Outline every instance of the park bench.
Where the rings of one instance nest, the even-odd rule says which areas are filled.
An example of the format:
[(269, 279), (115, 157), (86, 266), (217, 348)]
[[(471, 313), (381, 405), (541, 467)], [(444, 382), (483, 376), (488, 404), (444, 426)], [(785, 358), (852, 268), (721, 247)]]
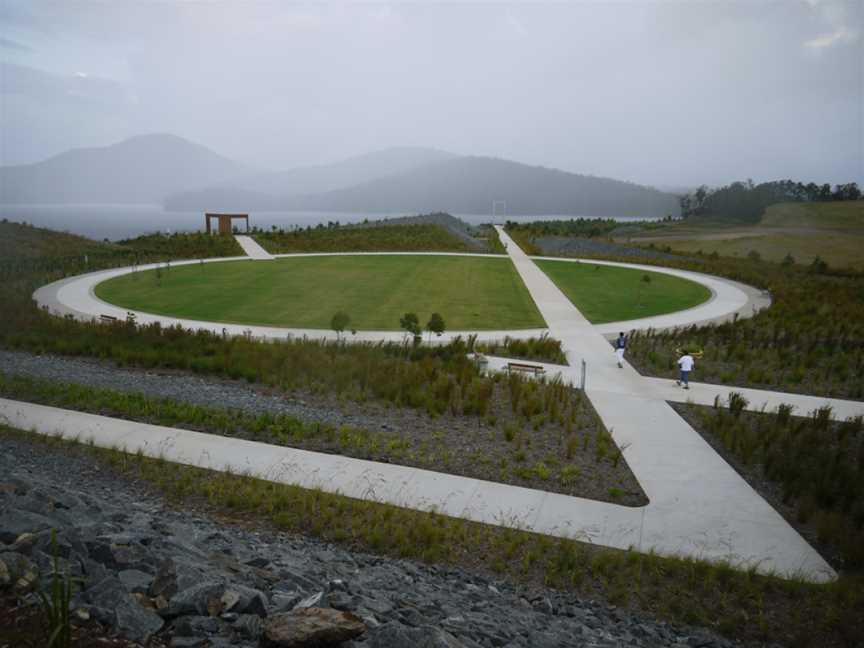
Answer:
[(105, 314), (101, 314), (100, 317), (100, 321), (104, 323), (114, 323), (118, 321), (118, 318), (110, 315)]
[(507, 366), (508, 373), (512, 371), (524, 371), (533, 373), (537, 375), (545, 373), (545, 368), (539, 365), (535, 365), (523, 363), (509, 362), (508, 361)]

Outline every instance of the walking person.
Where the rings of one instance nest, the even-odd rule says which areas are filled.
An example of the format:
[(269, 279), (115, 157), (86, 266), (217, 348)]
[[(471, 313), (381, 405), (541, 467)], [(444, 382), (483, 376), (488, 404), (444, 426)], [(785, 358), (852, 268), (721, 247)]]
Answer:
[(679, 358), (677, 363), (680, 371), (680, 376), (676, 383), (679, 387), (683, 384), (684, 389), (689, 389), (689, 374), (695, 366), (695, 361), (692, 355), (685, 349), (683, 351), (683, 355)]
[(617, 359), (617, 363), (619, 368), (623, 368), (623, 364), (625, 349), (626, 349), (627, 339), (624, 332), (620, 332), (618, 337), (614, 344), (615, 352)]

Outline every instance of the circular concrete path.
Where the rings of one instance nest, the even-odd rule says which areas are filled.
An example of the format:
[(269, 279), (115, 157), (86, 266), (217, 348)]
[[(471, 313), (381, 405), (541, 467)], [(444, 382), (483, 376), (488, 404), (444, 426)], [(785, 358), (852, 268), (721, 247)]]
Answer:
[[(337, 334), (330, 330), (234, 324), (186, 319), (128, 310), (103, 301), (95, 296), (95, 286), (109, 279), (138, 271), (153, 269), (162, 264), (147, 264), (99, 271), (66, 278), (39, 288), (32, 296), (38, 305), (59, 316), (70, 316), (87, 322), (105, 315), (125, 320), (130, 312), (139, 324), (159, 323), (163, 326), (175, 326), (227, 335), (245, 335), (260, 339), (288, 339), (292, 338), (335, 339)], [(596, 330), (605, 336), (615, 336), (621, 330), (665, 329), (752, 316), (770, 304), (770, 298), (758, 289), (716, 276), (656, 266), (592, 260), (564, 259), (557, 257), (531, 257), (565, 262), (615, 266), (663, 273), (691, 280), (706, 286), (711, 292), (711, 298), (696, 307), (664, 315), (596, 325)], [(507, 336), (520, 339), (535, 337), (549, 332), (548, 328), (514, 330), (449, 331), (435, 340), (446, 342), (458, 336), (476, 335), (479, 341), (499, 340)], [(278, 258), (324, 256), (359, 256), (374, 255), (503, 257), (499, 255), (460, 253), (397, 252), (311, 253), (274, 255)], [(353, 341), (401, 341), (404, 335), (402, 331), (360, 331), (346, 337)], [(205, 259), (203, 263), (220, 263), (251, 260), (248, 256)], [(170, 262), (173, 267), (202, 263), (201, 259)]]

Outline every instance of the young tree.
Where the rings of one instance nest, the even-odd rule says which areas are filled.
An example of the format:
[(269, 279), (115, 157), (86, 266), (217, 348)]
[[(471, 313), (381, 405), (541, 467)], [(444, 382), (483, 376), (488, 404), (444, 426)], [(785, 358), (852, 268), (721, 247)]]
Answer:
[(331, 327), (337, 334), (337, 339), (341, 339), (342, 334), (350, 322), (350, 316), (346, 313), (342, 311), (339, 311), (334, 314), (331, 320)]
[(408, 333), (410, 333), (415, 340), (421, 335), (421, 329), (419, 323), (419, 319), (416, 313), (409, 312), (404, 314), (400, 319), (400, 327)]
[(426, 327), (430, 334), (430, 342), (431, 340), (431, 334), (433, 333), (437, 336), (441, 336), (445, 330), (445, 323), (442, 316), (436, 312), (431, 315)]

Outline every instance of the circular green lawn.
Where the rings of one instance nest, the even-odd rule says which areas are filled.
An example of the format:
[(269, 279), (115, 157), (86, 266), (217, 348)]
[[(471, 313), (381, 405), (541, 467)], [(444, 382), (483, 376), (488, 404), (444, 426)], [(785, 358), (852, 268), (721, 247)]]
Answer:
[[(399, 330), (399, 319), (405, 312), (416, 312), (423, 326), (434, 311), (442, 314), (448, 330), (514, 330), (547, 326), (509, 258), (407, 255), (359, 255), (280, 258), (272, 261), (239, 261), (184, 265), (123, 275), (95, 286), (98, 298), (124, 308), (174, 317), (217, 322), (301, 328), (329, 329), (334, 312), (344, 311), (351, 317), (349, 328), (360, 330)], [(568, 262), (542, 261), (537, 263), (591, 321), (596, 323), (641, 317), (678, 310), (698, 304), (711, 296), (708, 290), (696, 283), (658, 273), (649, 273), (651, 282), (642, 282), (643, 271)]]
[(668, 274), (595, 264), (588, 262), (570, 262), (539, 259), (536, 263), (581, 312), (590, 321), (596, 324), (635, 319), (669, 313), (693, 307), (706, 301), (711, 297), (711, 291), (701, 284)]
[(95, 293), (102, 300), (130, 309), (197, 320), (303, 328), (329, 329), (334, 312), (344, 311), (351, 317), (349, 328), (360, 330), (399, 330), (399, 319), (407, 312), (415, 312), (423, 327), (433, 312), (440, 312), (448, 330), (471, 330), (543, 328), (545, 323), (509, 259), (458, 256), (360, 255), (281, 258), (271, 261), (237, 261), (179, 266), (161, 270), (161, 286), (154, 270), (124, 275), (96, 285)]

